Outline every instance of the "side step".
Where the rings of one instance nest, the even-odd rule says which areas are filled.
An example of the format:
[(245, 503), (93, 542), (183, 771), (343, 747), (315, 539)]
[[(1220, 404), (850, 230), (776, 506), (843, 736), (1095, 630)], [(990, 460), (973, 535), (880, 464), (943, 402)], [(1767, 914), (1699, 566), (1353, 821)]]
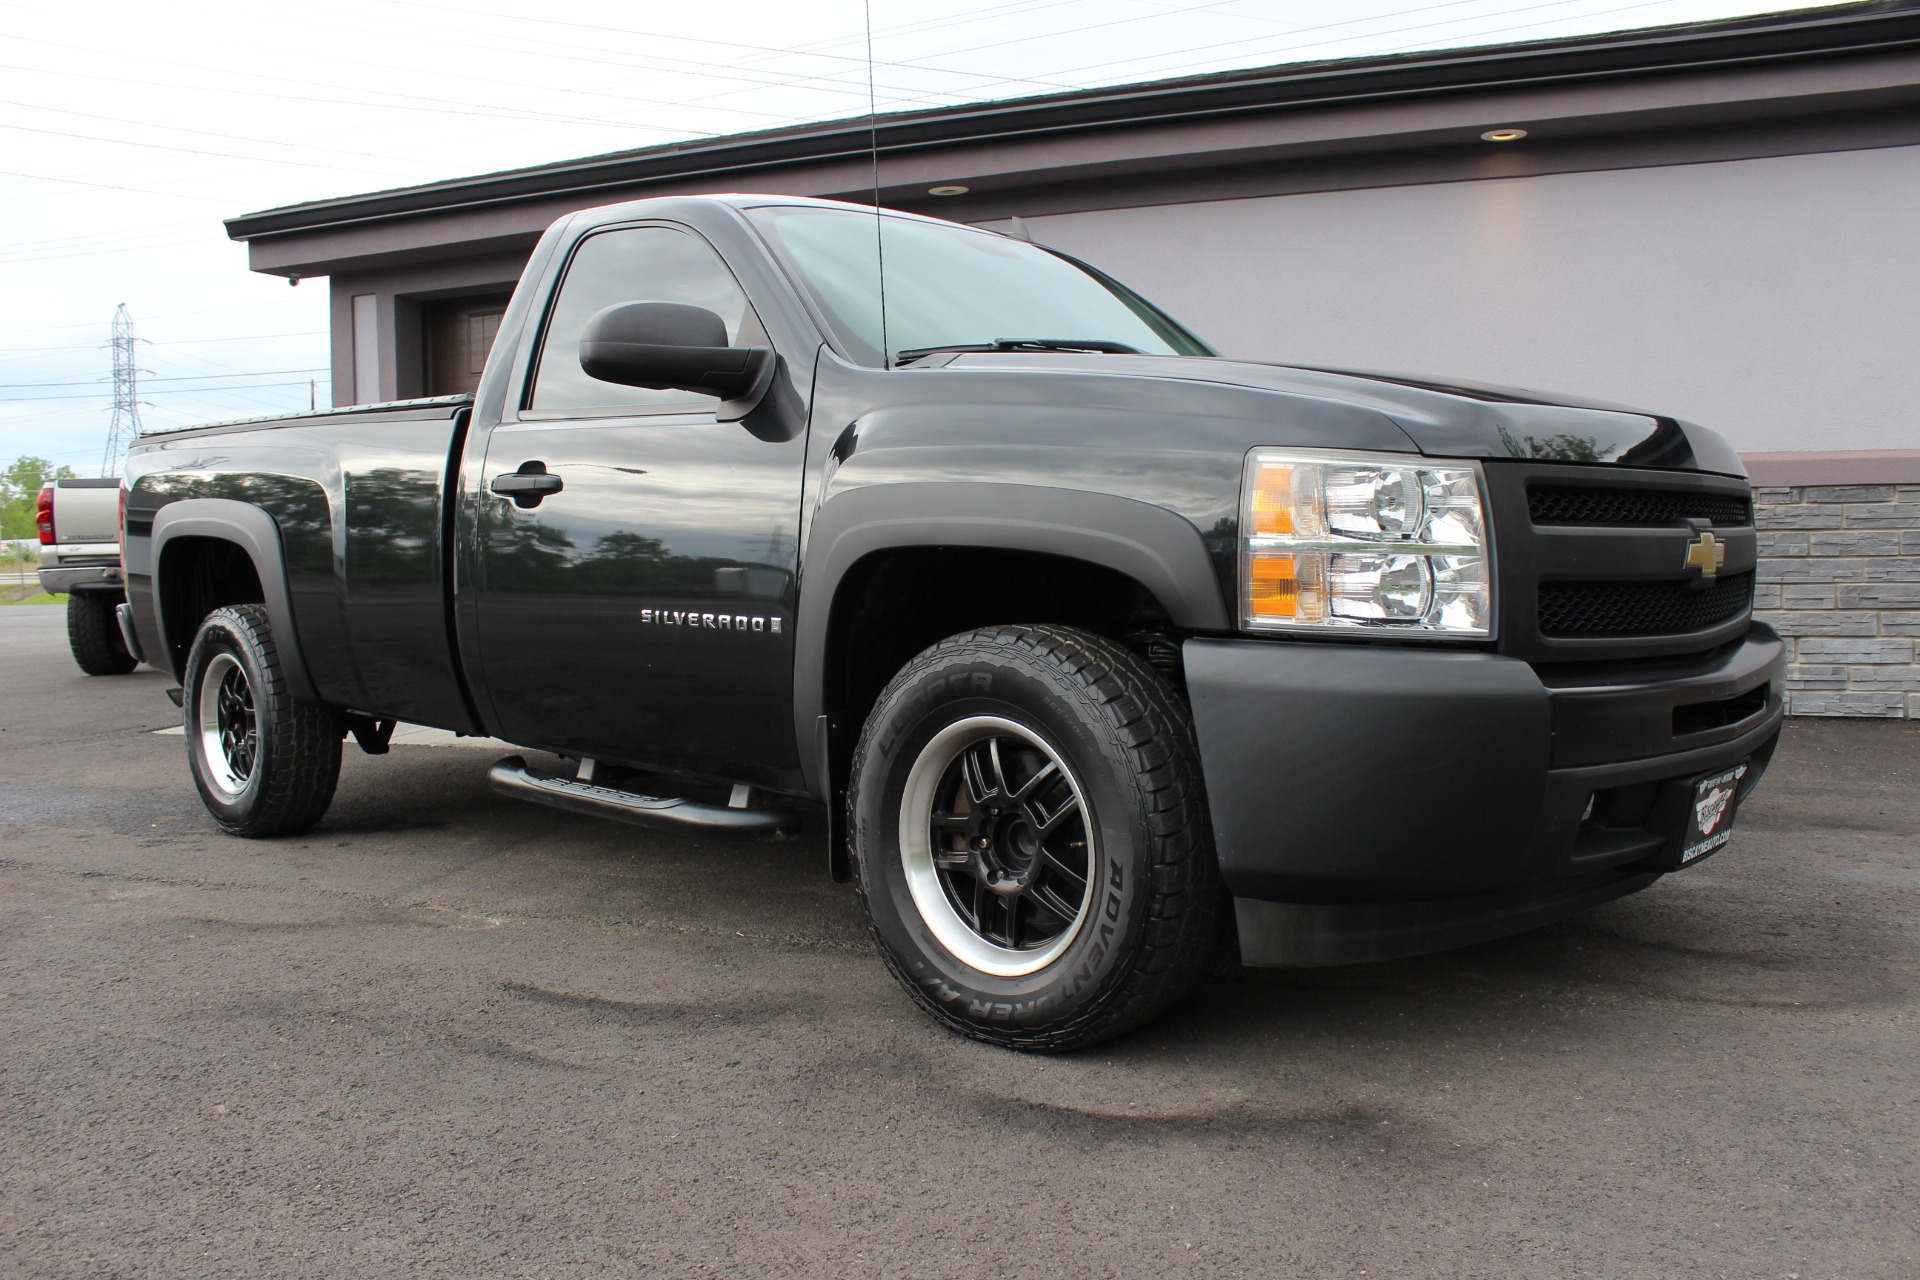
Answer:
[[(675, 797), (656, 797), (599, 785), (586, 780), (551, 777), (530, 771), (520, 756), (506, 757), (490, 767), (489, 780), (494, 789), (501, 794), (577, 813), (662, 829), (694, 829), (750, 835), (798, 831), (799, 819), (791, 810), (779, 807), (716, 806)], [(736, 788), (738, 797), (746, 788)]]

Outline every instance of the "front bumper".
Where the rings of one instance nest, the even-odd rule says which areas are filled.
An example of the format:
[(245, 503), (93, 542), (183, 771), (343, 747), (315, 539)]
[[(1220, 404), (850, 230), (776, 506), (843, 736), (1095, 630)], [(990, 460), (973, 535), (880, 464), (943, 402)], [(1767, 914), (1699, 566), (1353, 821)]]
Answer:
[(1763, 773), (1780, 731), (1784, 645), (1768, 628), (1756, 624), (1741, 641), (1696, 657), (1541, 668), (1493, 654), (1350, 645), (1195, 639), (1185, 643), (1185, 667), (1223, 879), (1236, 898), (1243, 959), (1251, 965), (1330, 964), (1430, 951), (1536, 926), (1645, 886), (1676, 865), (1693, 777), (1749, 760), (1742, 799)]

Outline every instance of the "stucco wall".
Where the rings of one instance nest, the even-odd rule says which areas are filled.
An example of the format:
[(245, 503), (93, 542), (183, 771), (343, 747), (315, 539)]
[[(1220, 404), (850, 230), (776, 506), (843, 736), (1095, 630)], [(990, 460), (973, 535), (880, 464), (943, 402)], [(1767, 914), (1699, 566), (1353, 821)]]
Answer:
[(1142, 290), (1232, 356), (1465, 377), (1576, 393), (1659, 410), (1713, 427), (1743, 451), (1920, 448), (1920, 412), (1913, 389), (1914, 352), (1920, 349), (1920, 146), (1661, 167), (1299, 194), (1029, 218), (1035, 238), (1087, 258)]

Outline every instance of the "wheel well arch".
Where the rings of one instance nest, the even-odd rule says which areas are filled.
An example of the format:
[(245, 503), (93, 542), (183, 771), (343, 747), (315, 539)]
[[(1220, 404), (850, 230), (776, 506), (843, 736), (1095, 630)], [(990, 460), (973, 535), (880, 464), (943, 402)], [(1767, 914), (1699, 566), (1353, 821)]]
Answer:
[(826, 712), (860, 724), (889, 679), (915, 655), (946, 636), (982, 627), (1007, 624), (1044, 623), (1072, 626), (1121, 641), (1136, 633), (1173, 629), (1164, 605), (1140, 582), (1107, 566), (1050, 553), (1017, 548), (921, 546), (877, 550), (856, 563), (842, 579), (826, 636), (823, 701)]
[[(886, 682), (911, 656), (947, 635), (993, 624), (1044, 623), (1077, 626), (1124, 642), (1137, 633), (1227, 630), (1226, 605), (1203, 538), (1193, 523), (1163, 507), (1106, 494), (1009, 484), (926, 482), (875, 486), (838, 495), (823, 504), (809, 531), (796, 625), (795, 728), (810, 791), (831, 807), (862, 720)], [(1170, 640), (1163, 653), (1177, 669), (1178, 649)]]
[(264, 594), (257, 569), (244, 549), (233, 541), (205, 536), (186, 536), (173, 539), (162, 551), (155, 569), (155, 593), (159, 626), (165, 641), (167, 657), (178, 679), (201, 620), (218, 607), (247, 603), (264, 603)]
[(261, 507), (229, 499), (188, 499), (168, 504), (156, 514), (152, 532), (152, 584), (156, 624), (164, 642), (166, 663), (177, 681), (183, 677), (187, 655), (201, 622), (212, 610), (234, 604), (255, 603), (266, 606), (281, 664), (296, 703), (319, 702), (305, 665), (294, 626), (279, 529), (272, 516)]

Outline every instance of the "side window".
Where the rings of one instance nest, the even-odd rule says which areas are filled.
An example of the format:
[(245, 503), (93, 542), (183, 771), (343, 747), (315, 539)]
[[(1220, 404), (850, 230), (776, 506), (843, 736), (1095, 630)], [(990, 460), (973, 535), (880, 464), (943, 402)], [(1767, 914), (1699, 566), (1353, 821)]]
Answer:
[(587, 320), (606, 307), (624, 302), (659, 301), (698, 305), (721, 316), (733, 345), (762, 345), (767, 340), (742, 291), (715, 252), (694, 235), (664, 227), (641, 227), (601, 232), (584, 240), (573, 255), (549, 319), (528, 404), (529, 417), (561, 417), (695, 412), (716, 406), (714, 398), (676, 390), (653, 390), (600, 381), (587, 375), (578, 363), (578, 344)]

